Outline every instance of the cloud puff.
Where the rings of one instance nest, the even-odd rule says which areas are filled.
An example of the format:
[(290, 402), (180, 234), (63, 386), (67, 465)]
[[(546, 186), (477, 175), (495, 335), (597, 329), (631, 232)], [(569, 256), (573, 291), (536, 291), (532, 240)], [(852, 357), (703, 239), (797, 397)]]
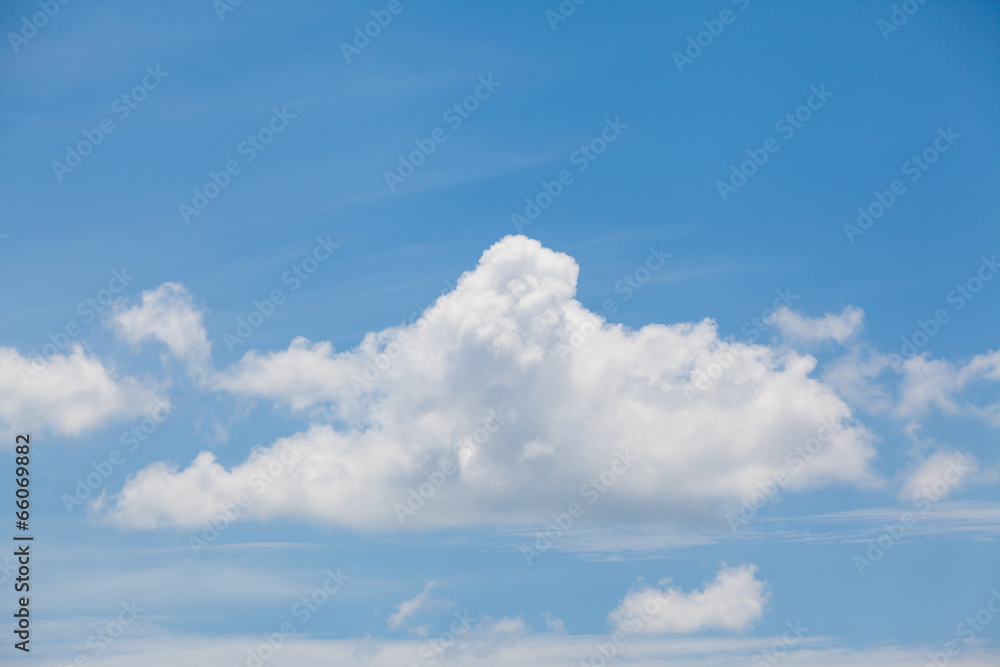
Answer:
[(982, 406), (966, 401), (962, 402), (959, 394), (976, 382), (987, 380), (992, 381), (1000, 380), (1000, 351), (991, 351), (974, 357), (964, 364), (957, 364), (946, 360), (932, 359), (925, 355), (911, 357), (902, 364), (903, 379), (900, 398), (894, 411), (895, 416), (909, 418), (923, 416), (933, 405), (946, 414), (957, 415), (966, 414), (975, 416), (995, 427), (1000, 427), (1000, 402)]
[[(754, 564), (720, 569), (713, 581), (700, 590), (684, 593), (680, 588), (667, 586), (662, 588), (646, 587), (629, 593), (608, 617), (619, 629), (632, 634), (678, 634), (712, 630), (745, 631), (762, 617), (769, 598), (765, 581), (756, 578), (757, 568)], [(670, 582), (666, 579), (661, 585)]]
[(922, 461), (904, 477), (898, 494), (900, 498), (911, 501), (922, 500), (938, 501), (947, 497), (951, 492), (978, 475), (979, 471), (978, 462), (974, 456), (955, 450), (942, 450), (936, 452)]
[[(359, 403), (354, 387), (371, 386), (365, 379), (365, 369), (358, 363), (374, 358), (385, 345), (376, 343), (376, 336), (369, 334), (355, 352), (336, 354), (329, 342), (312, 343), (303, 337), (295, 338), (288, 349), (277, 353), (260, 354), (251, 350), (236, 364), (226, 372), (215, 375), (213, 382), (217, 389), (248, 397), (253, 396), (284, 403), (298, 411), (315, 405), (336, 402), (342, 405)], [(351, 407), (345, 406), (344, 410), (349, 411)]]
[(136, 346), (149, 339), (155, 339), (165, 344), (173, 355), (188, 363), (193, 373), (199, 374), (210, 365), (210, 348), (203, 322), (203, 313), (194, 307), (192, 297), (184, 286), (178, 283), (167, 282), (154, 289), (142, 292), (141, 305), (116, 310), (113, 321), (116, 330), (123, 339)]
[(99, 360), (86, 354), (78, 343), (71, 348), (69, 354), (57, 354), (47, 357), (24, 358), (15, 348), (0, 347), (0, 418), (7, 428), (19, 431), (51, 428), (60, 434), (75, 435), (100, 426), (110, 420), (153, 414), (167, 405), (166, 399), (160, 396), (157, 388), (129, 377), (119, 378), (114, 371)]
[(391, 630), (395, 630), (399, 628), (411, 617), (424, 608), (433, 606), (436, 601), (431, 597), (430, 592), (435, 583), (433, 580), (427, 583), (424, 589), (413, 598), (402, 602), (397, 608), (396, 612), (389, 616), (387, 620), (387, 627)]
[(783, 337), (790, 342), (801, 342), (806, 343), (827, 341), (832, 340), (842, 344), (859, 330), (863, 322), (864, 312), (859, 308), (848, 306), (839, 315), (827, 314), (818, 318), (808, 318), (787, 308), (781, 308), (772, 316), (772, 320), (778, 327)]
[(549, 612), (543, 612), (542, 616), (545, 622), (547, 629), (552, 632), (558, 634), (566, 634), (566, 630), (564, 622), (560, 619), (551, 615)]
[[(136, 474), (109, 507), (112, 516), (126, 526), (200, 525), (242, 491), (255, 499), (241, 517), (293, 516), (365, 528), (536, 522), (576, 500), (587, 506), (588, 518), (662, 523), (718, 515), (719, 508), (748, 494), (785, 465), (786, 457), (828, 423), (835, 436), (789, 486), (801, 488), (832, 482), (871, 484), (872, 435), (853, 420), (850, 409), (830, 387), (811, 376), (816, 360), (793, 351), (720, 339), (714, 322), (651, 324), (634, 331), (605, 321), (574, 300), (578, 268), (573, 259), (522, 236), (504, 238), (484, 253), (477, 267), (412, 323), (368, 334), (356, 348), (337, 353), (329, 343), (296, 339), (286, 351), (251, 353), (209, 381), (220, 391), (273, 401), (309, 415), (314, 422), (306, 431), (253, 451), (247, 461), (228, 470), (205, 452), (183, 471), (158, 463)], [(259, 490), (260, 470), (283, 470)], [(293, 444), (298, 456), (295, 467), (280, 462)], [(619, 475), (628, 475), (628, 484), (607, 484)]]

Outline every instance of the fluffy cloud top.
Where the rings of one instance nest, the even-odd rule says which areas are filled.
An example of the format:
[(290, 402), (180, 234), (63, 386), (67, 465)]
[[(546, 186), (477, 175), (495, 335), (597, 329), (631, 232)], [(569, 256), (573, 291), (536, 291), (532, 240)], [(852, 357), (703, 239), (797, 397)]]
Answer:
[[(811, 376), (816, 360), (791, 351), (721, 339), (713, 322), (653, 324), (634, 330), (607, 323), (574, 300), (578, 268), (572, 257), (543, 248), (538, 242), (520, 236), (504, 238), (484, 253), (476, 269), (463, 275), (454, 291), (442, 297), (414, 323), (370, 334), (354, 349), (337, 353), (329, 343), (297, 339), (286, 351), (253, 353), (209, 380), (217, 389), (307, 410), (314, 423), (305, 431), (253, 451), (245, 462), (228, 470), (205, 452), (184, 470), (158, 463), (139, 472), (107, 508), (123, 525), (149, 527), (166, 524), (200, 526), (242, 492), (254, 499), (240, 517), (293, 516), (363, 528), (535, 522), (575, 501), (585, 504), (589, 518), (659, 522), (718, 515), (719, 508), (753, 492), (757, 484), (785, 468), (788, 454), (815, 436), (824, 422), (832, 425), (833, 437), (788, 486), (799, 488), (834, 482), (871, 483), (872, 438), (832, 389)], [(155, 334), (136, 323), (130, 330), (174, 341), (179, 349), (206, 349), (200, 337)], [(160, 312), (161, 297), (149, 296), (141, 310)], [(161, 292), (180, 298), (176, 286)], [(152, 322), (154, 318), (134, 316), (131, 321)], [(622, 475), (628, 483), (608, 483)]]
[(713, 581), (700, 590), (685, 593), (679, 588), (667, 586), (662, 588), (646, 587), (629, 593), (608, 617), (619, 629), (632, 634), (677, 634), (710, 630), (745, 631), (761, 618), (769, 598), (765, 581), (756, 578), (757, 567), (752, 564), (720, 569)]
[(16, 349), (0, 347), (0, 420), (10, 429), (20, 431), (49, 428), (66, 435), (77, 435), (86, 430), (100, 426), (109, 420), (154, 413), (168, 403), (160, 397), (156, 387), (144, 384), (133, 378), (120, 378), (99, 360), (86, 354), (80, 345), (74, 345), (68, 354), (57, 354), (43, 358), (23, 357)]
[(194, 308), (191, 296), (182, 284), (167, 282), (155, 289), (143, 292), (141, 305), (119, 310), (115, 313), (114, 324), (121, 337), (135, 346), (149, 339), (155, 339), (166, 345), (171, 353), (189, 364), (193, 372), (197, 373), (210, 365), (210, 346), (204, 329), (202, 313)]

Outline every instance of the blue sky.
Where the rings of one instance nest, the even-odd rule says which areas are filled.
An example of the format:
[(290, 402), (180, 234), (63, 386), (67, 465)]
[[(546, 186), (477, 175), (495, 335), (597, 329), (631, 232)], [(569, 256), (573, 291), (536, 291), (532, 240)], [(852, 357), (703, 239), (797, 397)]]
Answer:
[[(596, 664), (595, 651), (646, 601), (658, 608), (615, 646), (613, 661), (635, 664), (924, 664), (950, 640), (1000, 590), (997, 305), (1000, 8), (990, 2), (530, 2), (60, 3), (3, 2), (0, 271), (9, 288), (0, 293), (0, 425), (11, 464), (15, 433), (33, 434), (33, 660), (63, 666), (82, 654), (94, 664), (239, 664), (287, 620), (295, 630), (265, 664), (423, 664), (428, 654), (456, 664)], [(989, 622), (956, 643), (949, 665), (996, 664), (1000, 624)], [(190, 544), (241, 492), (252, 502), (204, 549)], [(592, 504), (581, 487), (627, 450), (637, 457)], [(350, 577), (303, 623), (292, 607), (329, 581), (328, 570)], [(439, 472), (444, 481), (406, 523), (394, 507)], [(112, 644), (93, 640), (134, 599), (143, 610)], [(475, 620), (441, 656), (429, 648), (455, 622), (454, 612)], [(535, 541), (575, 501), (585, 510), (551, 540)], [(796, 620), (809, 631), (767, 654)], [(255, 485), (247, 477), (270, 462), (281, 472)], [(9, 573), (2, 568), (4, 609), (14, 607)], [(79, 480), (101, 478), (70, 508)], [(859, 207), (876, 218), (858, 229)]]

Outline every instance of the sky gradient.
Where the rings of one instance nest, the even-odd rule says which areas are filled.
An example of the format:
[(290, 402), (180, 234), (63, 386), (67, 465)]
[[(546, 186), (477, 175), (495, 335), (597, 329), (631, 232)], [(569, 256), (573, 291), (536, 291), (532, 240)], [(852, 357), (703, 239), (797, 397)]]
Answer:
[[(1000, 7), (990, 2), (430, 2), (11, 2), (0, 3), (0, 156), (0, 313), (0, 494), (13, 498), (14, 435), (32, 433), (33, 656), (21, 656), (5, 630), (0, 663), (127, 665), (550, 665), (847, 665), (993, 665), (1000, 659), (1000, 453), (999, 229)], [(13, 610), (12, 556), (0, 557), (1, 609)]]

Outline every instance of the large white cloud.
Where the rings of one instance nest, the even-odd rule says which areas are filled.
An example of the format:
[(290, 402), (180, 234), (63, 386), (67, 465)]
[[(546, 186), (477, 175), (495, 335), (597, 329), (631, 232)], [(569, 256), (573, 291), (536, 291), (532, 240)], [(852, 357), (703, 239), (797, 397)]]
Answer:
[(130, 377), (119, 377), (112, 368), (89, 354), (78, 344), (72, 346), (68, 354), (56, 354), (46, 357), (25, 357), (14, 348), (0, 347), (0, 420), (5, 428), (21, 432), (49, 428), (63, 435), (75, 435), (100, 426), (112, 419), (123, 419), (157, 412), (169, 403), (160, 395), (157, 387)]
[[(254, 500), (241, 517), (295, 516), (360, 527), (399, 528), (408, 496), (417, 513), (403, 517), (407, 526), (534, 522), (579, 501), (590, 517), (663, 522), (717, 514), (720, 507), (753, 492), (757, 484), (785, 467), (788, 454), (815, 436), (824, 423), (832, 425), (832, 438), (788, 486), (800, 488), (835, 482), (871, 484), (872, 434), (854, 422), (849, 408), (830, 387), (811, 376), (816, 360), (789, 350), (720, 339), (714, 322), (651, 324), (634, 331), (605, 322), (574, 299), (578, 268), (572, 258), (522, 236), (505, 238), (484, 253), (476, 269), (463, 275), (454, 292), (442, 297), (414, 323), (367, 335), (357, 348), (337, 353), (329, 343), (297, 339), (285, 352), (253, 353), (209, 380), (221, 391), (271, 400), (307, 414), (314, 421), (306, 431), (253, 451), (248, 460), (228, 470), (205, 452), (183, 471), (161, 463), (140, 471), (106, 507), (117, 521), (129, 526), (200, 525), (243, 491)], [(281, 472), (262, 484), (260, 474), (269, 467)], [(596, 492), (622, 474), (628, 481)]]
[(712, 582), (705, 585), (703, 589), (686, 593), (676, 587), (669, 586), (669, 579), (661, 582), (662, 588), (644, 587), (629, 593), (609, 615), (608, 619), (621, 630), (631, 634), (680, 634), (712, 630), (721, 630), (741, 632), (748, 629), (762, 617), (769, 598), (765, 581), (756, 578), (757, 566), (743, 565), (736, 567), (723, 567)]

